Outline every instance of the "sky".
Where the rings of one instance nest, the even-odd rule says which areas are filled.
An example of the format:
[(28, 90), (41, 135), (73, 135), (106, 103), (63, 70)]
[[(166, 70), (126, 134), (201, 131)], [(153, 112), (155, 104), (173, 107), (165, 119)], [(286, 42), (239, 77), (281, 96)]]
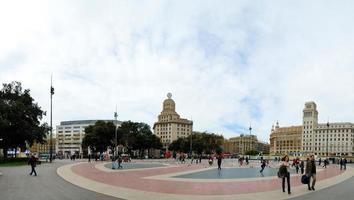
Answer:
[[(248, 126), (252, 125), (252, 131), (260, 140), (269, 142), (270, 127), (278, 121), (281, 126), (300, 125), (302, 121), (302, 110), (306, 101), (316, 101), (321, 122), (354, 122), (354, 25), (353, 1), (206, 1), (167, 1), (66, 1), (0, 1), (0, 84), (19, 80), (24, 88), (28, 88), (36, 102), (46, 111), (50, 111), (50, 79), (52, 74), (55, 91), (53, 98), (53, 126), (58, 125), (62, 121), (88, 119), (113, 119), (116, 105), (118, 109), (118, 120), (144, 122), (152, 126), (162, 110), (162, 103), (169, 91), (176, 103), (176, 109), (181, 117), (194, 120), (194, 130), (218, 133), (227, 138), (249, 133)], [(49, 123), (49, 114), (42, 120)]]

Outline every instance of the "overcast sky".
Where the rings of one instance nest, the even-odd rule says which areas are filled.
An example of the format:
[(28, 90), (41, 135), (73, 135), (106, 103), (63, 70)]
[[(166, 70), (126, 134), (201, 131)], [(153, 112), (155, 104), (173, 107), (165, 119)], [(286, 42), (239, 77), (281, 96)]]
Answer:
[[(55, 126), (61, 121), (87, 119), (112, 119), (117, 103), (119, 119), (145, 122), (152, 126), (162, 109), (162, 102), (170, 91), (176, 103), (177, 112), (183, 117), (194, 120), (194, 130), (219, 133), (228, 138), (247, 132), (250, 122), (259, 140), (268, 141), (272, 124), (278, 120), (281, 126), (301, 124), (302, 110), (306, 101), (315, 101), (318, 105), (320, 122), (343, 121), (354, 122), (354, 1), (189, 1), (64, 1), (55, 1), (9, 1), (0, 3), (0, 82), (21, 81), (24, 88), (29, 88), (34, 98), (44, 110), (49, 111), (50, 101), (49, 87), (51, 73), (55, 89), (53, 117)], [(49, 116), (43, 119), (49, 122)]]

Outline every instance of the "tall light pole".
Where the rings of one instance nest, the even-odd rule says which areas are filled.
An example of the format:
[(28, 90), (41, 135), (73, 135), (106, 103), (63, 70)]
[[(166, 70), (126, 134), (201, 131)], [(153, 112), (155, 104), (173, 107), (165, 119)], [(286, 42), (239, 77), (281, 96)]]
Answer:
[(52, 85), (52, 77), (51, 75), (51, 80), (50, 95), (51, 93), (50, 98), (50, 163), (52, 163), (52, 159), (53, 147), (53, 143), (52, 138), (53, 140), (53, 135), (52, 130), (53, 132), (52, 123), (52, 97), (54, 94), (54, 89)]
[(327, 133), (326, 146), (326, 156), (328, 159), (328, 140), (329, 128), (330, 124), (329, 126), (329, 120), (327, 123)]
[(117, 109), (117, 105), (116, 108), (116, 112), (114, 114), (116, 128), (115, 126), (115, 150), (114, 150), (116, 155), (118, 155), (117, 144), (118, 146), (118, 140), (117, 133), (118, 125), (117, 116), (118, 118)]

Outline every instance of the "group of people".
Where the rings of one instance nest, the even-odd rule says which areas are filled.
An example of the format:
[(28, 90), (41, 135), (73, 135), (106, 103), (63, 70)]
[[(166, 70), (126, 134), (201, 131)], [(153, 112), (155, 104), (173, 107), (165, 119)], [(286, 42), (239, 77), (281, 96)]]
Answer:
[(342, 158), (337, 162), (339, 162), (340, 168), (341, 171), (343, 169), (346, 170), (347, 160), (345, 157), (344, 159)]
[(249, 164), (249, 160), (248, 156), (244, 157), (244, 156), (240, 157), (238, 159), (239, 166), (242, 166), (245, 161), (246, 166), (247, 165)]
[[(289, 158), (286, 154), (281, 160), (281, 163), (279, 169), (278, 176), (283, 179), (282, 180), (282, 189), (284, 193), (285, 191), (285, 179), (287, 183), (287, 188), (288, 194), (291, 194), (290, 178), (290, 174), (289, 170), (290, 166), (289, 162)], [(314, 155), (312, 155), (306, 159), (305, 174), (307, 176), (308, 180), (308, 190), (312, 190), (313, 191), (315, 190), (316, 178), (316, 165)], [(294, 162), (293, 160), (293, 165), (297, 166), (298, 164), (300, 167), (303, 175), (303, 167), (300, 166), (304, 166), (303, 161), (299, 162), (300, 161), (296, 158)]]

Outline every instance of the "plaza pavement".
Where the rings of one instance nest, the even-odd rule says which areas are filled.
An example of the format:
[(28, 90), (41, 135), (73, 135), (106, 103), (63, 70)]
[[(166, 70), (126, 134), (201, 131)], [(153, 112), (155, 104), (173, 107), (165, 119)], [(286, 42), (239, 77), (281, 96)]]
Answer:
[(208, 169), (205, 165), (191, 165), (187, 164), (181, 165), (177, 165), (173, 164), (167, 167), (161, 167), (153, 169), (115, 170), (108, 169), (103, 166), (106, 163), (78, 163), (61, 167), (56, 172), (67, 181), (79, 186), (93, 191), (111, 196), (127, 199), (143, 199), (147, 200), (160, 199), (191, 199), (195, 200), (202, 199), (279, 199), (286, 199), (308, 194), (312, 199), (312, 194), (334, 185), (340, 183), (353, 177), (353, 169), (349, 167), (347, 171), (341, 171), (333, 165), (327, 169), (318, 171), (317, 176), (316, 192), (308, 191), (306, 185), (305, 186), (300, 183), (300, 175), (295, 175), (291, 176), (292, 193), (291, 195), (281, 192), (281, 180), (275, 177), (269, 178), (254, 178), (243, 180), (232, 179), (222, 180), (204, 180), (186, 179), (178, 180), (170, 177), (174, 175), (198, 171)]
[[(74, 163), (78, 165), (79, 161), (73, 162), (67, 160), (61, 161), (58, 160), (51, 164), (47, 164), (39, 165), (37, 169), (38, 173), (38, 177), (29, 176), (30, 166), (8, 167), (0, 167), (0, 172), (3, 174), (0, 177), (0, 199), (4, 200), (56, 200), (83, 199), (92, 200), (96, 199), (105, 200), (113, 200), (118, 198), (104, 195), (102, 191), (98, 191), (98, 193), (85, 189), (72, 184), (59, 177), (56, 173), (58, 167), (59, 167)], [(339, 179), (338, 183), (327, 180), (327, 185), (319, 182), (316, 187), (316, 191), (312, 192), (308, 191), (305, 185), (300, 186), (292, 189), (292, 195), (282, 194), (280, 187), (280, 183), (277, 183), (277, 188), (274, 192), (278, 196), (273, 196), (272, 194), (262, 193), (263, 195), (250, 196), (242, 198), (238, 197), (233, 199), (282, 199), (291, 198), (294, 200), (298, 200), (302, 199), (307, 200), (318, 200), (335, 199), (339, 200), (344, 199), (353, 199), (353, 193), (354, 177), (348, 174), (350, 178), (345, 180)], [(186, 199), (218, 199), (215, 195), (208, 198), (198, 198), (194, 195), (180, 195)], [(152, 199), (149, 192), (144, 192), (138, 191), (140, 195), (142, 193), (145, 195), (139, 198), (145, 200)], [(97, 188), (95, 183), (94, 184), (95, 188), (100, 190), (109, 191), (111, 186), (104, 186), (103, 188)], [(164, 195), (165, 197), (155, 199), (174, 199), (167, 195)], [(117, 192), (117, 196), (124, 194)], [(222, 195), (220, 199), (222, 199), (226, 196)], [(293, 177), (292, 182), (296, 180)], [(97, 165), (96, 169), (101, 166)], [(75, 180), (76, 175), (72, 178)], [(125, 198), (128, 199), (135, 199), (133, 198)], [(134, 195), (135, 190), (132, 191)]]
[(67, 182), (58, 176), (57, 177), (56, 171), (58, 167), (72, 163), (69, 161), (63, 161), (57, 160), (50, 164), (46, 164), (38, 165), (37, 170), (38, 176), (29, 176), (30, 166), (6, 167), (0, 167), (0, 172), (3, 174), (0, 177), (0, 199), (3, 200), (71, 200), (75, 199), (80, 200), (80, 199), (87, 200), (117, 200), (117, 198), (112, 197), (80, 188)]

